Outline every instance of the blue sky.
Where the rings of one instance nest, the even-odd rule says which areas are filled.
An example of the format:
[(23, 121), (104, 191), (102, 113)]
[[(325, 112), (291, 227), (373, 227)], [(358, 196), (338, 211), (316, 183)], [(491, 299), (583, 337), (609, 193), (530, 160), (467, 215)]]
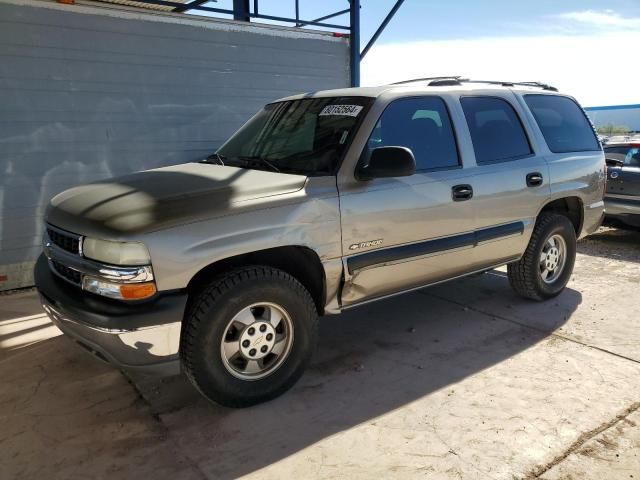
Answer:
[[(597, 1), (578, 1), (538, 0), (534, 2), (517, 0), (505, 1), (452, 0), (446, 1), (406, 0), (379, 40), (380, 44), (428, 40), (472, 39), (478, 37), (505, 37), (525, 34), (535, 36), (552, 33), (581, 34), (588, 28), (589, 22), (577, 20), (566, 14), (583, 12), (604, 13), (608, 11), (624, 18), (636, 18), (636, 28), (640, 30), (640, 1), (623, 0), (607, 2)], [(366, 42), (394, 3), (388, 0), (367, 1), (362, 0), (362, 41)], [(342, 5), (342, 1), (328, 3)], [(589, 20), (583, 16), (582, 20)]]
[[(598, 15), (607, 13), (619, 16), (622, 21), (628, 20), (629, 27), (636, 20), (636, 28), (640, 29), (640, 0), (626, 0), (601, 1), (585, 0), (538, 0), (534, 2), (513, 0), (449, 0), (445, 1), (429, 0), (406, 0), (378, 41), (380, 44), (420, 40), (443, 40), (493, 36), (510, 36), (525, 33), (535, 35), (560, 32), (570, 34), (586, 33), (589, 25), (589, 17), (575, 18), (564, 16), (572, 13), (591, 12), (593, 21)], [(396, 0), (361, 0), (361, 22), (363, 47), (394, 4)], [(306, 19), (312, 19), (348, 8), (348, 0), (300, 0), (300, 17)], [(294, 17), (294, 0), (263, 0), (259, 3), (261, 13), (280, 16)], [(232, 0), (219, 0), (208, 5), (231, 9)], [(348, 24), (348, 14), (326, 22)]]
[[(612, 0), (608, 1), (576, 0), (538, 0), (534, 1), (502, 0), (406, 0), (399, 11), (362, 63), (362, 85), (375, 85), (408, 78), (454, 74), (483, 79), (546, 81), (575, 96), (586, 106), (640, 103), (640, 68), (637, 63), (640, 40), (640, 0)], [(396, 1), (391, 0), (361, 0), (361, 49)], [(348, 0), (300, 0), (300, 16), (304, 19), (313, 19), (348, 7)], [(261, 0), (260, 13), (294, 17), (294, 0)], [(623, 58), (624, 70), (612, 72), (612, 60)], [(220, 0), (211, 6), (231, 8), (232, 0)], [(348, 24), (348, 15), (326, 21)]]

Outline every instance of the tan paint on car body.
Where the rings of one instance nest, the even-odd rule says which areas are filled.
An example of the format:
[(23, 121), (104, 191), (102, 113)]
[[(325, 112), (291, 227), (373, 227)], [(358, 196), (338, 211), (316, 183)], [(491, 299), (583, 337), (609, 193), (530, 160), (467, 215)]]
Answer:
[[(537, 88), (463, 85), (451, 87), (394, 86), (326, 91), (303, 95), (307, 97), (349, 96), (376, 97), (343, 159), (337, 176), (311, 177), (196, 163), (153, 170), (73, 189), (53, 198), (46, 220), (69, 231), (100, 238), (144, 242), (149, 249), (159, 291), (185, 288), (196, 273), (212, 263), (232, 256), (282, 246), (301, 246), (315, 251), (324, 266), (326, 311), (337, 314), (341, 309), (517, 259), (527, 246), (537, 214), (549, 201), (570, 196), (579, 198), (585, 210), (581, 235), (596, 229), (601, 217), (604, 182), (604, 157), (601, 151), (566, 154), (551, 154), (521, 95), (542, 92)], [(461, 161), (458, 169), (414, 174), (410, 177), (358, 181), (354, 174), (364, 146), (381, 113), (395, 99), (428, 95), (444, 99), (453, 122)], [(516, 109), (528, 133), (534, 156), (489, 167), (476, 165), (473, 147), (459, 99), (466, 95), (487, 95), (506, 99)], [(351, 273), (347, 267), (349, 259), (363, 253), (473, 232), (489, 226), (498, 226), (516, 220), (523, 224), (521, 233), (476, 245), (377, 265)], [(477, 193), (471, 201), (458, 204), (451, 201), (451, 186), (462, 183), (474, 184)], [(534, 191), (525, 186), (524, 174), (539, 169), (546, 181)], [(353, 250), (348, 247), (358, 244), (363, 247)]]

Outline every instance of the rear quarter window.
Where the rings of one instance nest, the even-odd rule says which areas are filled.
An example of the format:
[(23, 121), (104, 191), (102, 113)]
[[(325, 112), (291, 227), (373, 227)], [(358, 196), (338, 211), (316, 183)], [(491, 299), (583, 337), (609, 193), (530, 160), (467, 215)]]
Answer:
[(524, 96), (524, 100), (531, 111), (541, 131), (550, 150), (555, 153), (586, 151), (600, 151), (600, 145), (591, 124), (580, 106), (571, 98), (553, 95), (529, 94)]

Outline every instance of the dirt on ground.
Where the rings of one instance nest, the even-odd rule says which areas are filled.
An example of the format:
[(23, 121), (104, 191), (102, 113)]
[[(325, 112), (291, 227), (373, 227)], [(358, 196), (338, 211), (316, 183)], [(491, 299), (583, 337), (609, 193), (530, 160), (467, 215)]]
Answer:
[(604, 228), (579, 243), (575, 272), (565, 292), (552, 301), (539, 303), (522, 300), (510, 290), (504, 268), (472, 276), (322, 319), (320, 347), (311, 368), (291, 391), (270, 403), (238, 411), (211, 404), (198, 395), (184, 378), (129, 377), (88, 355), (59, 333), (43, 316), (33, 291), (0, 296), (0, 479), (110, 479), (344, 478), (523, 479), (640, 479), (640, 305), (637, 294), (640, 282), (640, 233)]

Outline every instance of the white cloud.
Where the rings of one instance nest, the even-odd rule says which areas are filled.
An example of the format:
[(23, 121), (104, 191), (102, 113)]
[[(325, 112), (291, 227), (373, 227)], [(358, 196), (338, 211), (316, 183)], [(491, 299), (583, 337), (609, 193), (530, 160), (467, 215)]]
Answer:
[(577, 11), (564, 13), (555, 16), (556, 18), (586, 24), (592, 27), (594, 26), (608, 28), (610, 27), (637, 28), (640, 22), (640, 18), (627, 17), (626, 18), (611, 10), (598, 11), (590, 10), (585, 10), (581, 11)]
[(638, 84), (638, 74), (640, 70), (635, 59), (628, 54), (640, 43), (640, 31), (608, 32), (594, 33), (590, 35), (551, 35), (536, 37), (497, 37), (457, 40), (412, 42), (396, 44), (383, 44), (373, 47), (362, 62), (362, 85), (379, 85), (406, 79), (444, 75), (455, 75), (484, 80), (541, 81), (558, 87), (560, 91), (574, 96), (585, 106), (640, 103), (640, 88)]

